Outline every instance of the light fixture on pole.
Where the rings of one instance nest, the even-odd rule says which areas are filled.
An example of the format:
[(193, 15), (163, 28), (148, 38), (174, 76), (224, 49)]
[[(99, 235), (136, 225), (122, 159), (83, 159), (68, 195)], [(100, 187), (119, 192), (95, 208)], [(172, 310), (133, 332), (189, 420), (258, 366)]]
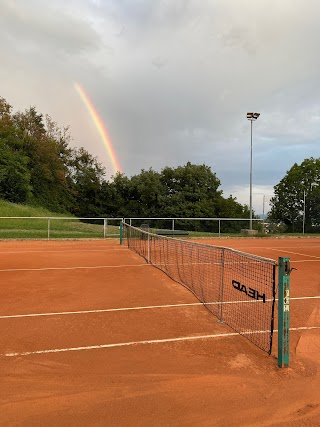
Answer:
[(249, 229), (252, 230), (252, 122), (257, 120), (260, 115), (260, 113), (256, 113), (250, 112), (248, 113), (247, 114), (247, 119), (250, 120), (251, 124), (251, 135), (250, 154), (250, 224)]

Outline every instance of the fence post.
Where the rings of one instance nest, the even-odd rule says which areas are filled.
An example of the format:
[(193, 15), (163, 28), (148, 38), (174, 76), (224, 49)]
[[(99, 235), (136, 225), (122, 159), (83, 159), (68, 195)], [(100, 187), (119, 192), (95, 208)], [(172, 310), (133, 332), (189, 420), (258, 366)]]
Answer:
[(50, 218), (48, 218), (48, 226), (47, 235), (47, 239), (50, 240)]
[(120, 245), (122, 245), (123, 239), (123, 222), (121, 219), (120, 226)]
[(175, 221), (176, 220), (172, 219), (172, 230), (176, 229), (175, 228)]
[(218, 222), (219, 226), (219, 236), (220, 238), (221, 230), (221, 221), (219, 218)]
[(289, 367), (290, 351), (290, 284), (290, 258), (283, 257), (279, 257), (278, 264), (279, 268), (278, 275), (278, 367), (284, 367), (282, 366)]
[(103, 230), (103, 236), (105, 239), (106, 235), (106, 220), (104, 217)]

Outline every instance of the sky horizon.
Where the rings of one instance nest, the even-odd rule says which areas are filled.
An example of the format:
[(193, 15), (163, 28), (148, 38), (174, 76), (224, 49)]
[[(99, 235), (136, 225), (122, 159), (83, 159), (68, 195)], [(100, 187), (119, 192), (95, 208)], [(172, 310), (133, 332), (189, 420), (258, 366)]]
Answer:
[[(44, 2), (39, 0), (0, 0), (0, 52), (3, 59), (0, 71), (1, 95), (13, 106), (13, 112), (34, 106), (40, 114), (49, 114), (60, 127), (70, 126), (72, 146), (85, 148), (105, 166), (108, 179), (114, 172), (115, 163), (121, 165), (121, 171), (129, 177), (149, 168), (159, 171), (165, 167), (183, 166), (188, 162), (210, 166), (221, 182), (224, 197), (234, 196), (240, 203), (249, 205), (250, 123), (246, 117), (247, 112), (260, 112), (260, 116), (253, 126), (253, 207), (256, 213), (267, 212), (274, 187), (295, 163), (300, 164), (305, 158), (319, 157), (318, 138), (320, 127), (320, 109), (318, 75), (320, 60), (317, 43), (320, 36), (320, 3), (315, 0), (281, 0), (201, 0), (77, 0)], [(95, 111), (96, 121), (84, 103), (85, 97)], [(106, 132), (104, 141), (98, 123), (104, 124)], [(84, 90), (82, 100), (75, 88), (77, 84)]]

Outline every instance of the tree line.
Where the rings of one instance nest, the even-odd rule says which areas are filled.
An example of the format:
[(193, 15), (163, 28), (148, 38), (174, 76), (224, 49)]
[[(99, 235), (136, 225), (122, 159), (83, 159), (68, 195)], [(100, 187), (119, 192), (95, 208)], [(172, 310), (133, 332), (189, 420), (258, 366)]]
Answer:
[[(5, 99), (0, 97), (0, 198), (11, 202), (44, 207), (56, 212), (69, 212), (79, 217), (200, 217), (249, 218), (249, 209), (247, 205), (242, 205), (232, 196), (225, 198), (219, 188), (221, 183), (215, 173), (207, 165), (194, 165), (189, 162), (185, 165), (174, 168), (166, 166), (160, 173), (149, 168), (130, 178), (120, 172), (107, 181), (105, 168), (84, 148), (70, 148), (71, 136), (68, 127), (60, 128), (50, 116), (39, 113), (35, 107), (13, 113), (12, 107)], [(320, 174), (320, 159), (307, 159), (300, 165), (295, 164), (275, 188), (275, 196), (271, 201), (270, 221), (285, 225), (289, 231), (301, 231), (302, 221), (306, 226), (306, 231), (312, 231), (320, 222), (319, 214), (320, 198), (319, 188)], [(195, 227), (201, 230), (212, 230), (212, 222), (201, 222)], [(241, 226), (235, 222), (222, 225), (229, 230)]]
[(142, 171), (130, 178), (119, 172), (109, 180), (105, 180), (106, 170), (85, 148), (70, 148), (71, 136), (68, 128), (61, 128), (47, 115), (43, 116), (33, 106), (22, 112), (12, 113), (12, 107), (4, 98), (0, 98), (0, 198), (11, 202), (41, 206), (56, 212), (69, 212), (80, 217), (199, 217), (230, 217), (249, 218), (248, 207), (239, 204), (234, 197), (224, 198), (220, 189), (220, 181), (208, 166), (188, 164), (175, 168), (165, 167), (160, 173), (151, 169)]

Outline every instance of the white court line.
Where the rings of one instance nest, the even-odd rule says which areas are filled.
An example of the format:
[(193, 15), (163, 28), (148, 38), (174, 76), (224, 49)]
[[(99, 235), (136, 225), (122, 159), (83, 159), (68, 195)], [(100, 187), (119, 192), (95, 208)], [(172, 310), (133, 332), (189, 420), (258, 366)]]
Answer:
[[(37, 354), (59, 353), (72, 351), (91, 350), (111, 348), (129, 346), (134, 346), (144, 344), (153, 344), (174, 342), (216, 338), (222, 338), (234, 336), (240, 336), (240, 333), (235, 333), (217, 334), (206, 335), (196, 336), (191, 336), (176, 338), (161, 339), (153, 340), (135, 341), (118, 343), (89, 346), (75, 347), (43, 350), (23, 352), (17, 352), (0, 354), (0, 356), (8, 357), (25, 356)], [(309, 326), (311, 327), (290, 328), (291, 331), (320, 329), (320, 326)], [(249, 335), (255, 333), (270, 333), (270, 331), (266, 330), (264, 331), (260, 331), (242, 332), (241, 335)], [(278, 332), (276, 329), (274, 332)]]
[[(311, 255), (306, 254), (292, 251), (289, 251), (285, 250), (286, 253), (288, 253), (296, 255), (306, 256), (312, 258), (320, 259), (320, 257), (319, 256)], [(267, 247), (269, 248), (265, 248), (267, 249), (280, 252), (284, 252), (284, 250), (282, 249), (278, 249), (270, 247)], [(292, 262), (294, 262), (293, 260)]]
[[(151, 266), (155, 267), (170, 266), (176, 266), (176, 263), (169, 264), (153, 264), (145, 263), (143, 264), (116, 265), (94, 266), (85, 266), (63, 267), (55, 267), (33, 268), (24, 268), (4, 269), (0, 269), (0, 272), (7, 272), (30, 271), (39, 271), (60, 270), (68, 270), (85, 269), (89, 269), (112, 268), (132, 267)], [(215, 263), (193, 263), (196, 265), (219, 265), (221, 264)], [(189, 265), (193, 265), (193, 264), (177, 264), (183, 266)]]
[(60, 270), (66, 270), (87, 269), (94, 269), (113, 268), (117, 268), (134, 267), (151, 266), (151, 265), (146, 263), (144, 264), (136, 264), (120, 265), (116, 265), (94, 266), (86, 266), (64, 267), (56, 267), (34, 268), (27, 268), (5, 269), (0, 269), (0, 272), (9, 272), (30, 271), (39, 271)]
[(38, 253), (44, 253), (42, 254), (51, 253), (61, 253), (72, 252), (76, 253), (81, 252), (79, 253), (86, 252), (98, 252), (123, 251), (128, 248), (119, 248), (105, 247), (102, 249), (92, 249), (72, 248), (60, 250), (45, 250), (45, 248), (42, 250), (35, 250), (15, 251), (0, 251), (0, 254), (19, 254)]
[[(252, 303), (263, 302), (260, 300), (243, 300), (241, 301), (217, 302), (209, 302), (204, 304), (200, 302), (196, 303), (175, 304), (161, 305), (144, 306), (132, 307), (114, 308), (106, 309), (88, 310), (76, 311), (56, 312), (42, 313), (24, 314), (10, 315), (6, 315), (0, 316), (0, 319), (16, 318), (35, 317), (55, 316), (84, 314), (97, 313), (117, 312), (124, 311), (144, 310), (153, 309), (171, 308), (182, 307), (194, 306), (213, 305), (223, 305), (243, 303)], [(292, 300), (320, 299), (320, 296), (309, 296), (305, 297), (301, 297), (289, 298)], [(268, 299), (265, 301), (272, 301), (272, 299)]]
[[(63, 267), (55, 267), (33, 268), (26, 268), (4, 269), (0, 269), (0, 272), (7, 272), (30, 271), (38, 271), (61, 270), (66, 270), (87, 269), (91, 269), (112, 268), (132, 267), (151, 266), (156, 267), (161, 269), (161, 267), (181, 265), (181, 266), (200, 265), (219, 266), (222, 264), (216, 263), (201, 263), (175, 264), (177, 263), (169, 264), (170, 263), (164, 264), (150, 264), (146, 263), (144, 264), (140, 264), (118, 265), (92, 266), (85, 266)], [(309, 261), (316, 262), (319, 260), (303, 260), (299, 261), (291, 261), (292, 263), (297, 262), (302, 262)], [(241, 262), (237, 264), (255, 264), (255, 262)], [(225, 266), (227, 264), (233, 264), (225, 262)]]
[(199, 303), (182, 304), (178, 304), (164, 305), (130, 307), (118, 308), (103, 309), (91, 310), (76, 311), (58, 312), (45, 313), (25, 314), (16, 315), (0, 316), (0, 319), (12, 318), (29, 317), (52, 316), (80, 314), (98, 313), (113, 312), (123, 311), (144, 310), (148, 309), (167, 308), (175, 307), (194, 306), (203, 306), (203, 304), (199, 302)]
[[(305, 249), (312, 249), (316, 248), (316, 249), (320, 248), (320, 246), (318, 245), (300, 245), (299, 243), (299, 250), (300, 248)], [(282, 246), (279, 248), (278, 246), (277, 250), (281, 250), (292, 249), (292, 246)], [(261, 249), (264, 249), (264, 247), (263, 247), (251, 246), (247, 248)], [(276, 248), (270, 247), (265, 247), (267, 249), (274, 249)]]

